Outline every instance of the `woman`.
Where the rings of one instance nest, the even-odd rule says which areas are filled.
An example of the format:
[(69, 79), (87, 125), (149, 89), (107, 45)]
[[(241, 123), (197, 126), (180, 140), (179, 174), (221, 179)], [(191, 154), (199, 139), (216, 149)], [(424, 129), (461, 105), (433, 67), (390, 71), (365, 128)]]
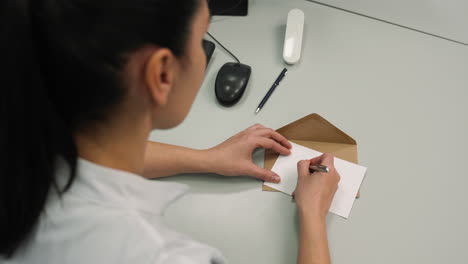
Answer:
[[(259, 125), (251, 127), (209, 150), (196, 150), (146, 141), (153, 129), (166, 129), (178, 125), (186, 116), (203, 79), (206, 60), (202, 47), (202, 39), (208, 28), (210, 18), (206, 0), (6, 0), (1, 3), (1, 28), (4, 71), (0, 73), (3, 93), (1, 101), (3, 126), (1, 130), (0, 257), (2, 263), (224, 263), (223, 257), (217, 250), (189, 239), (169, 229), (162, 220), (162, 211), (187, 189), (181, 184), (146, 180), (186, 172), (212, 172), (228, 176), (249, 175), (265, 181), (279, 182), (279, 177), (271, 171), (257, 167), (251, 160), (252, 151), (258, 147), (272, 149), (284, 155), (289, 154), (290, 145), (285, 138), (272, 130)], [(330, 262), (325, 229), (325, 217), (339, 180), (330, 155), (326, 155), (298, 163), (299, 180), (295, 195), (301, 223), (298, 263), (326, 263)], [(332, 172), (310, 174), (308, 168), (311, 163), (328, 165)]]

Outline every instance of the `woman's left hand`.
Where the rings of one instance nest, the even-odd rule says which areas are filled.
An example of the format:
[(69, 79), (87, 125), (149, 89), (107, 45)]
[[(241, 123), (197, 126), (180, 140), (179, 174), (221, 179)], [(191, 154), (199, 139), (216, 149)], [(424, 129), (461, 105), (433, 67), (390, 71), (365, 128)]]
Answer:
[(210, 158), (213, 161), (212, 168), (215, 173), (227, 176), (236, 176), (241, 175), (252, 176), (259, 179), (270, 182), (280, 182), (279, 176), (270, 170), (258, 167), (252, 160), (252, 154), (254, 150), (258, 148), (271, 149), (282, 155), (289, 155), (291, 146), (288, 140), (277, 132), (261, 125), (257, 124), (241, 132), (222, 143), (212, 148), (207, 150)]

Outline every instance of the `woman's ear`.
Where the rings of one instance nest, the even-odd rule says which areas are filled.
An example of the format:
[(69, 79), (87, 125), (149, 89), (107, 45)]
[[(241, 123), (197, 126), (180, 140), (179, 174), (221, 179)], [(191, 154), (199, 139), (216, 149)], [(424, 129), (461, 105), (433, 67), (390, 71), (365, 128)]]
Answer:
[(146, 85), (149, 90), (149, 94), (151, 95), (154, 102), (157, 106), (162, 106), (166, 105), (170, 93), (174, 83), (174, 78), (176, 67), (176, 60), (174, 55), (169, 49), (165, 48), (157, 48), (151, 55), (147, 63), (145, 70), (145, 75)]

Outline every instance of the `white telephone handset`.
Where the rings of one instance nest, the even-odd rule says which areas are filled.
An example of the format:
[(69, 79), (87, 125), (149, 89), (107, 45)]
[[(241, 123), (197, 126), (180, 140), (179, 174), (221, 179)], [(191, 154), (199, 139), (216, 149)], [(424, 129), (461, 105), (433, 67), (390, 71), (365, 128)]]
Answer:
[(293, 64), (297, 63), (300, 59), (301, 55), (302, 44), (304, 23), (304, 12), (299, 9), (292, 9), (288, 14), (285, 38), (284, 44), (283, 55), (284, 60), (289, 64)]

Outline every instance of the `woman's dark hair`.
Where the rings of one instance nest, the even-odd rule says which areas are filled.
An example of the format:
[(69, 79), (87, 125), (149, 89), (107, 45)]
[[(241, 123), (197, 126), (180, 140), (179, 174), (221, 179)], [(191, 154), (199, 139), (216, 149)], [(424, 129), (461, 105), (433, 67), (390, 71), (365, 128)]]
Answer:
[[(77, 148), (72, 136), (76, 131), (92, 123), (105, 120), (111, 111), (125, 96), (126, 92), (122, 72), (129, 55), (147, 45), (152, 44), (168, 48), (177, 56), (183, 57), (190, 33), (191, 23), (201, 0), (3, 0), (0, 4), (0, 61), (2, 65), (0, 75), (1, 99), (0, 161), (0, 254), (8, 259), (31, 234), (45, 205), (49, 191), (55, 186), (60, 194), (65, 192), (74, 181), (77, 159)], [(72, 170), (65, 188), (58, 188), (55, 177), (55, 162), (59, 156), (63, 158)]]

